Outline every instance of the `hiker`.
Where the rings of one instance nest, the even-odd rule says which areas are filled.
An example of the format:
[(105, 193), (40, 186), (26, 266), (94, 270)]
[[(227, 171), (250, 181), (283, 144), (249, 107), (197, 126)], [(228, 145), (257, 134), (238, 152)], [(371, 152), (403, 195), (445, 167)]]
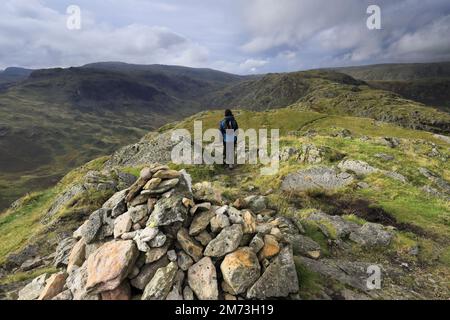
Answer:
[[(237, 140), (237, 136), (235, 131), (239, 129), (238, 124), (233, 115), (231, 110), (227, 109), (225, 112), (225, 117), (220, 123), (220, 130), (222, 134), (223, 140), (224, 159), (226, 159), (226, 163), (228, 163), (230, 169), (233, 169), (234, 157), (234, 149), (236, 148)], [(229, 151), (231, 148), (233, 152), (228, 155), (227, 150)]]

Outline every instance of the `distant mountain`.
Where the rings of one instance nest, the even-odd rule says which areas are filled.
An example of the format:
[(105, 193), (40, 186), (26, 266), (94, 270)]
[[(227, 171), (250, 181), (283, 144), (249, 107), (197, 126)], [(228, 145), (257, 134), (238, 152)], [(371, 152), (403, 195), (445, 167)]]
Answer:
[(0, 86), (6, 84), (10, 84), (25, 80), (30, 75), (33, 70), (29, 69), (13, 67), (11, 67), (1, 71), (0, 72)]
[(406, 98), (435, 106), (443, 111), (450, 112), (450, 62), (442, 62), (440, 63), (402, 64), (390, 64), (343, 68), (338, 68), (333, 70), (347, 74), (357, 79), (364, 80), (373, 88), (391, 91), (396, 93)]

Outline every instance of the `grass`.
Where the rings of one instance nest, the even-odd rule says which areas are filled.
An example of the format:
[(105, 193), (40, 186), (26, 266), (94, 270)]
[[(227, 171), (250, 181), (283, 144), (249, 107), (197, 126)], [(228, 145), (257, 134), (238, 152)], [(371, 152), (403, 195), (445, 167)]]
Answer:
[(25, 272), (17, 272), (0, 279), (0, 285), (6, 285), (11, 283), (15, 283), (29, 280), (33, 279), (41, 275), (46, 273), (51, 274), (58, 272), (58, 269), (57, 269), (53, 267), (47, 267), (43, 268), (40, 268)]

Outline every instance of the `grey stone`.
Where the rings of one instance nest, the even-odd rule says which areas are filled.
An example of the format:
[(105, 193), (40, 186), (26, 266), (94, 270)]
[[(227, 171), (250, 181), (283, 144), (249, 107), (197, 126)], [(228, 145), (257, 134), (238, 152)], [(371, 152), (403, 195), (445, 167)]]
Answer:
[(165, 234), (160, 231), (149, 243), (150, 247), (154, 248), (158, 248), (162, 247), (166, 243), (167, 237)]
[(69, 275), (66, 281), (66, 285), (70, 290), (73, 296), (73, 300), (98, 300), (100, 299), (99, 295), (95, 294), (88, 294), (86, 289), (87, 277), (88, 277), (87, 272), (87, 262), (85, 262), (82, 267), (76, 269), (71, 273)]
[[(131, 207), (128, 212), (133, 223), (137, 223), (144, 219), (146, 217), (147, 217), (148, 212), (148, 208), (147, 204), (143, 204), (145, 205), (139, 205), (135, 207)], [(146, 203), (148, 199), (147, 197), (147, 200), (144, 202)]]
[(386, 230), (382, 225), (373, 223), (365, 223), (362, 227), (356, 230), (351, 233), (349, 238), (353, 241), (364, 246), (372, 247), (373, 246), (388, 246), (392, 240), (393, 236), (392, 232)]
[(203, 300), (218, 300), (218, 290), (217, 277), (216, 270), (214, 265), (209, 257), (205, 257), (199, 261), (188, 269), (188, 282), (189, 286), (195, 293), (198, 299)]
[(292, 250), (288, 245), (281, 250), (279, 254), (270, 264), (266, 269), (263, 274), (247, 292), (247, 298), (252, 299), (263, 299), (272, 298), (287, 297), (291, 294), (299, 292), (299, 284), (296, 270), (293, 258)]
[(19, 291), (18, 296), (18, 300), (36, 300), (40, 295), (43, 290), (44, 290), (48, 276), (48, 274), (43, 274), (32, 280), (32, 281)]
[(77, 242), (75, 238), (70, 237), (61, 241), (58, 245), (55, 252), (55, 257), (53, 263), (56, 268), (57, 268), (68, 265), (68, 261), (70, 253), (72, 249)]
[(204, 252), (205, 256), (217, 257), (221, 257), (235, 250), (239, 245), (243, 236), (243, 231), (241, 225), (233, 225), (223, 229), (219, 235), (209, 243)]
[(178, 254), (178, 258), (177, 262), (180, 269), (184, 271), (187, 271), (194, 263), (193, 259), (187, 254), (183, 251), (180, 251)]
[(178, 257), (176, 252), (174, 251), (176, 250), (171, 250), (167, 252), (167, 256), (170, 261), (172, 262), (177, 261)]
[(183, 299), (187, 301), (191, 301), (195, 299), (194, 294), (194, 293), (190, 287), (188, 286), (186, 286), (183, 290)]
[(126, 204), (125, 199), (129, 190), (125, 189), (114, 194), (109, 200), (104, 203), (103, 207), (104, 209), (108, 209), (112, 211), (112, 217), (116, 217), (126, 212), (127, 208)]
[(284, 191), (304, 191), (320, 189), (332, 190), (344, 187), (352, 183), (354, 179), (350, 174), (344, 172), (338, 173), (333, 169), (322, 167), (310, 168), (312, 169), (301, 170), (295, 173), (289, 174), (286, 176), (282, 183), (281, 189)]
[(264, 246), (264, 240), (262, 235), (260, 234), (258, 234), (254, 236), (249, 245), (249, 247), (253, 249), (255, 253), (258, 253)]
[(254, 213), (258, 213), (266, 209), (267, 207), (267, 198), (264, 196), (257, 195), (253, 195), (248, 197), (244, 199), (245, 204), (246, 202), (246, 207), (253, 211)]
[(170, 262), (167, 258), (168, 257), (164, 257), (159, 260), (153, 263), (147, 264), (142, 267), (139, 274), (134, 278), (131, 281), (131, 285), (136, 288), (140, 290), (144, 290), (147, 285), (154, 276), (158, 269), (162, 268), (167, 266)]
[(210, 210), (206, 211), (204, 211), (199, 213), (195, 215), (193, 220), (190, 226), (189, 233), (192, 237), (198, 235), (207, 228), (210, 223), (211, 219), (216, 215), (214, 211)]
[(178, 269), (176, 263), (170, 262), (167, 266), (158, 269), (153, 277), (150, 281), (145, 288), (141, 300), (165, 300), (169, 293), (171, 289), (175, 279)]
[(375, 172), (379, 171), (378, 169), (371, 166), (367, 163), (363, 161), (357, 160), (344, 160), (338, 164), (338, 168), (342, 170), (343, 171), (350, 171), (355, 173), (358, 175), (368, 175)]
[(100, 209), (91, 214), (89, 218), (84, 224), (81, 230), (82, 237), (84, 238), (85, 242), (89, 244), (90, 243), (94, 242), (102, 226), (103, 222), (103, 217), (104, 211), (102, 211), (107, 209)]
[(224, 228), (230, 226), (230, 221), (228, 217), (224, 214), (220, 213), (216, 213), (216, 215), (212, 218), (210, 222), (211, 226), (211, 231), (215, 233), (218, 232), (219, 232)]
[(154, 209), (148, 221), (147, 225), (152, 227), (165, 226), (172, 224), (176, 222), (183, 222), (187, 216), (187, 208), (183, 205), (182, 201), (183, 197), (173, 196), (174, 197), (160, 199), (156, 204)]

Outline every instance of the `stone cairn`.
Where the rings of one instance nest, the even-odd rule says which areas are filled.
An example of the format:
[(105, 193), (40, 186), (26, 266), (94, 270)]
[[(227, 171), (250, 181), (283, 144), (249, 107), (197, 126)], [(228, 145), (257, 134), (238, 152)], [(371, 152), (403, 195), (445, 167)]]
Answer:
[(299, 236), (301, 226), (286, 217), (277, 216), (275, 211), (267, 208), (266, 198), (262, 196), (253, 196), (237, 201), (232, 205), (223, 205), (220, 194), (212, 188), (210, 183), (206, 182), (192, 186), (190, 176), (184, 171), (174, 171), (165, 166), (155, 165), (142, 170), (138, 179), (131, 187), (115, 194), (73, 234), (74, 247), (68, 251), (67, 269), (51, 276), (44, 275), (35, 279), (20, 292), (19, 299), (89, 300), (127, 300), (131, 299), (154, 300), (235, 300), (252, 299), (295, 298), (299, 288), (291, 241)]

